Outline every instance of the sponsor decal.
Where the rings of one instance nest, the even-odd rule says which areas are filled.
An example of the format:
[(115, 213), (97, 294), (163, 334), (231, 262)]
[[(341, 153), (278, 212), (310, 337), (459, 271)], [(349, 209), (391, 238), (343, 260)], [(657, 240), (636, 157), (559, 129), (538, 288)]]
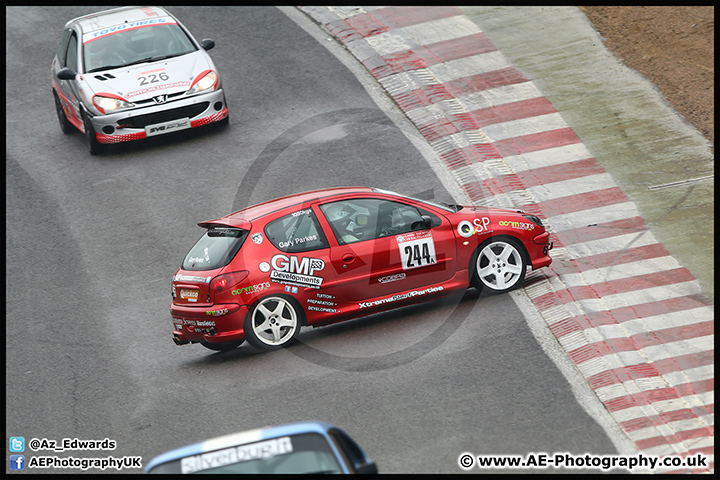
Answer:
[(221, 316), (226, 315), (230, 311), (226, 308), (222, 309), (214, 310), (210, 311), (206, 311), (206, 315), (211, 316)]
[(398, 244), (403, 268), (405, 270), (436, 264), (437, 262), (434, 243), (430, 230), (422, 232), (412, 232), (396, 236), (396, 240)]
[(285, 292), (290, 293), (297, 294), (298, 292), (298, 288), (295, 286), (291, 286), (287, 285), (289, 286), (285, 286)]
[(310, 298), (306, 300), (308, 304), (312, 304), (328, 306), (335, 306), (338, 305), (334, 302), (326, 300), (322, 300)]
[(333, 299), (336, 297), (333, 295), (325, 293), (321, 293), (317, 292), (316, 295), (317, 298), (329, 299)]
[(256, 233), (252, 235), (251, 238), (254, 243), (258, 245), (262, 244), (264, 238), (262, 234), (260, 233)]
[(232, 291), (231, 294), (234, 295), (246, 294), (257, 293), (270, 288), (271, 284), (270, 282), (265, 282), (258, 284), (240, 288)]
[(270, 264), (272, 268), (270, 275), (271, 280), (278, 283), (298, 286), (301, 287), (320, 288), (324, 279), (323, 277), (315, 276), (315, 272), (324, 269), (325, 263), (322, 259), (307, 257), (287, 256), (283, 254), (278, 254), (272, 257)]
[(410, 298), (427, 294), (439, 292), (444, 290), (444, 286), (434, 286), (424, 289), (411, 291), (407, 293), (394, 295), (392, 296), (377, 300), (368, 302), (362, 302), (358, 304), (359, 308), (366, 308), (403, 300)]
[(199, 291), (194, 289), (180, 289), (180, 298), (183, 299), (187, 300), (189, 302), (197, 302), (199, 294)]
[(174, 88), (188, 88), (192, 82), (186, 81), (178, 81), (171, 83), (165, 83), (160, 85), (156, 85), (146, 86), (150, 84), (148, 84), (142, 89), (126, 93), (124, 98), (129, 99), (133, 97), (146, 94), (152, 92)]
[(311, 305), (307, 307), (308, 312), (309, 311), (314, 311), (326, 313), (337, 313), (340, 311), (334, 308), (324, 307), (323, 307)]
[(181, 473), (187, 474), (247, 461), (258, 459), (266, 459), (293, 452), (293, 445), (289, 436), (268, 440), (247, 445), (235, 446), (225, 449), (207, 453), (186, 457), (181, 460)]
[(185, 118), (183, 119), (177, 120), (169, 122), (162, 124), (158, 124), (145, 127), (146, 136), (150, 136), (168, 133), (173, 131), (186, 129), (191, 128), (190, 118)]
[(407, 278), (405, 273), (398, 273), (400, 274), (395, 274), (383, 277), (378, 278), (378, 282), (383, 284), (400, 280)]
[(85, 43), (105, 36), (123, 31), (144, 27), (160, 25), (169, 25), (173, 24), (176, 25), (176, 23), (166, 18), (158, 18), (156, 19), (139, 21), (130, 23), (126, 23), (100, 30), (85, 35)]
[(188, 281), (204, 283), (209, 283), (211, 279), (210, 275), (209, 277), (189, 276), (180, 274), (176, 274), (173, 278), (173, 281)]
[(213, 327), (216, 325), (214, 321), (210, 320), (191, 320), (183, 319), (183, 324), (187, 326), (198, 327)]
[(457, 228), (458, 234), (464, 238), (468, 238), (476, 234), (482, 234), (491, 232), (490, 227), (490, 219), (487, 217), (480, 218), (474, 218), (472, 224), (469, 220), (464, 220), (459, 223)]
[(527, 230), (531, 231), (534, 230), (535, 225), (531, 223), (520, 222), (516, 221), (500, 221), (497, 223), (501, 226), (509, 226), (510, 228), (522, 230)]
[(305, 209), (303, 210), (297, 211), (292, 213), (291, 215), (292, 217), (296, 217), (302, 215), (308, 215), (312, 213), (312, 210), (310, 209)]

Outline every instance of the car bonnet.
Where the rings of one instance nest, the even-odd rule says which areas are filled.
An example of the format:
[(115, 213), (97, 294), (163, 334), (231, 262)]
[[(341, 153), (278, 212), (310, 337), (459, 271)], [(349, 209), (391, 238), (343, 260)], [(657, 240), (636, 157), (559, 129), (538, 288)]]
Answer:
[(90, 90), (95, 93), (110, 93), (121, 97), (130, 102), (134, 103), (158, 96), (184, 92), (188, 90), (199, 75), (208, 70), (214, 70), (214, 66), (207, 55), (202, 49), (188, 54), (163, 60), (85, 74), (83, 78)]

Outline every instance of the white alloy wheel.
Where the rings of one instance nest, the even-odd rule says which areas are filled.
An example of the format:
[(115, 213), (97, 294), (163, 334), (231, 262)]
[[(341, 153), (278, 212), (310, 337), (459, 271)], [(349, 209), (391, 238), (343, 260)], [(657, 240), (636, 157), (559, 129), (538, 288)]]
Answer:
[(292, 342), (298, 334), (300, 329), (300, 318), (294, 304), (286, 298), (278, 296), (271, 296), (262, 299), (253, 307), (245, 322), (245, 336), (249, 343), (257, 348), (268, 350), (283, 347)]
[(475, 264), (475, 273), (480, 282), (477, 286), (489, 288), (495, 292), (506, 292), (520, 284), (525, 276), (527, 264), (524, 257), (516, 243), (509, 240), (494, 240), (482, 247), (477, 256)]

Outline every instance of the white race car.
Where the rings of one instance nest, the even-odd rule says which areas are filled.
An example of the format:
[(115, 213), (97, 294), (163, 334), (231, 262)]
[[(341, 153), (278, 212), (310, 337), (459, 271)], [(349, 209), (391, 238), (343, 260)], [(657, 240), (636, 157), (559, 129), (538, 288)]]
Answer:
[(91, 155), (98, 153), (103, 145), (137, 140), (152, 136), (198, 127), (216, 122), (228, 123), (228, 110), (220, 77), (207, 51), (216, 45), (209, 38), (198, 43), (182, 24), (164, 9), (157, 7), (122, 7), (84, 16), (69, 21), (65, 26), (60, 46), (52, 62), (52, 87), (58, 119), (63, 132), (69, 134), (76, 128), (87, 136)]

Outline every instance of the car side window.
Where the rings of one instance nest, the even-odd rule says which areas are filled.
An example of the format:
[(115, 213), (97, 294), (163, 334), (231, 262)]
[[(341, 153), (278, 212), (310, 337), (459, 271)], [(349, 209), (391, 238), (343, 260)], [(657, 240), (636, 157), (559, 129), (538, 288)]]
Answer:
[(275, 247), (284, 252), (299, 252), (326, 248), (329, 246), (324, 235), (311, 208), (307, 208), (299, 210), (275, 220), (269, 223), (265, 228), (265, 233), (268, 239)]
[(423, 229), (423, 215), (433, 215), (420, 210), (414, 206), (398, 202), (380, 199), (366, 199), (360, 198), (329, 203), (319, 206), (328, 221), (339, 244), (343, 245), (361, 241), (394, 235)]
[(60, 67), (65, 67), (66, 55), (69, 40), (73, 30), (68, 29), (63, 32), (63, 36), (59, 47), (56, 55), (59, 61)]
[(68, 45), (65, 60), (65, 66), (73, 71), (78, 72), (78, 66), (77, 61), (78, 57), (77, 53), (78, 47), (77, 37), (76, 33), (72, 30)]

